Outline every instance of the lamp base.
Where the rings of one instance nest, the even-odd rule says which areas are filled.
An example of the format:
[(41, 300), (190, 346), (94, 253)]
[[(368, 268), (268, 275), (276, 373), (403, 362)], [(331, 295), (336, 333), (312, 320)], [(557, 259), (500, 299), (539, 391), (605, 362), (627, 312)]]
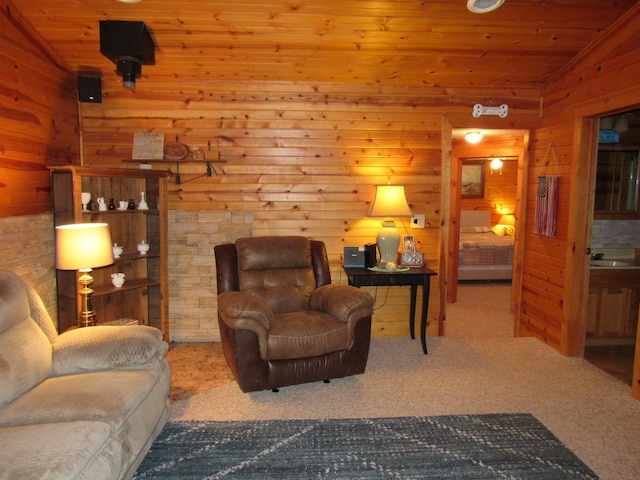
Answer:
[(506, 226), (502, 228), (502, 235), (504, 236), (508, 236), (510, 237), (514, 235), (514, 227), (512, 226)]
[(80, 310), (78, 317), (78, 327), (96, 326), (96, 316), (95, 312), (92, 308), (91, 301), (91, 295), (94, 291), (89, 286), (93, 281), (91, 274), (90, 276), (91, 269), (84, 269), (79, 271), (82, 273), (78, 280), (79, 284), (83, 287), (79, 290)]
[(396, 267), (397, 253), (400, 243), (400, 237), (399, 233), (395, 227), (395, 222), (390, 218), (386, 218), (381, 224), (382, 227), (377, 235), (377, 244), (380, 255), (380, 259), (379, 266), (383, 268), (388, 268), (392, 269)]

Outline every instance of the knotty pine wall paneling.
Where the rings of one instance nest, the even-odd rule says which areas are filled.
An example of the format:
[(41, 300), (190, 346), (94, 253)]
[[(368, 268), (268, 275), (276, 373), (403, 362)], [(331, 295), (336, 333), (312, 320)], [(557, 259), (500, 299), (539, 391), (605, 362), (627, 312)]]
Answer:
[[(272, 82), (156, 82), (148, 89), (142, 80), (134, 92), (122, 88), (120, 79), (107, 74), (103, 80), (103, 104), (83, 104), (81, 110), (84, 165), (138, 167), (121, 160), (130, 158), (134, 131), (163, 131), (167, 142), (175, 140), (202, 148), (208, 158), (220, 158), (227, 163), (213, 165), (219, 175), (188, 181), (204, 172), (203, 165), (185, 164), (179, 166), (183, 185), (169, 185), (169, 210), (192, 211), (250, 212), (253, 216), (252, 235), (303, 235), (326, 242), (334, 281), (347, 283), (342, 271), (343, 248), (374, 242), (381, 220), (367, 217), (376, 184), (404, 184), (412, 212), (426, 215), (426, 229), (409, 229), (409, 219), (396, 219), (400, 233), (413, 235), (429, 266), (437, 271), (440, 252), (441, 199), (442, 117), (451, 117), (455, 123), (469, 122), (473, 105), (482, 100), (477, 91), (458, 92), (458, 96), (448, 95), (446, 89), (414, 88), (384, 85)], [(377, 300), (374, 316), (374, 336), (408, 335), (409, 289), (397, 287), (372, 291)], [(520, 108), (508, 119), (485, 118), (475, 121), (481, 126), (523, 128), (537, 122), (537, 91), (503, 91), (505, 101)], [(429, 316), (431, 334), (435, 333), (439, 311), (439, 278), (432, 280)], [(167, 163), (153, 166), (176, 171), (176, 164)]]
[(78, 117), (75, 96), (75, 78), (57, 57), (45, 44), (39, 43), (39, 37), (4, 0), (0, 1), (0, 268), (12, 271), (35, 287), (55, 322), (56, 313), (53, 223), (51, 211), (51, 180), (46, 165), (79, 162)]
[(0, 217), (42, 214), (51, 212), (50, 179), (47, 165), (79, 162), (78, 115), (76, 100), (76, 78), (21, 17), (17, 11), (4, 2), (0, 2)]
[[(579, 120), (584, 117), (599, 117), (615, 111), (629, 110), (640, 105), (640, 38), (637, 34), (640, 17), (640, 3), (632, 9), (555, 76), (543, 90), (543, 126), (532, 135), (526, 214), (525, 246), (521, 303), (518, 311), (520, 334), (536, 336), (568, 355), (581, 355), (584, 348), (586, 319), (584, 313), (585, 290), (588, 280), (588, 267), (585, 258), (591, 220), (588, 216), (589, 207), (585, 205), (591, 195), (586, 162), (590, 161), (588, 144), (598, 126), (593, 123), (593, 133), (586, 130), (585, 123)], [(539, 175), (560, 175), (557, 233), (555, 239), (534, 234), (536, 195)]]

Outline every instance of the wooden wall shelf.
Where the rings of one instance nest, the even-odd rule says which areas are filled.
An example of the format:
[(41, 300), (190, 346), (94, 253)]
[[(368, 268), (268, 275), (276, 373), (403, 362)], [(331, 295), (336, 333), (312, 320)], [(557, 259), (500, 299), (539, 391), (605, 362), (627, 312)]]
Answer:
[[(179, 185), (190, 182), (203, 177), (212, 177), (214, 173), (217, 177), (218, 173), (212, 164), (218, 163), (219, 164), (227, 163), (227, 161), (222, 159), (219, 151), (217, 160), (209, 160), (205, 159), (201, 160), (187, 159), (174, 160), (164, 159), (123, 159), (122, 162), (146, 164), (161, 163), (176, 163), (176, 171), (174, 175), (174, 181), (175, 185)], [(180, 170), (180, 164), (202, 164), (206, 165), (205, 173), (192, 178), (186, 181), (182, 181)]]

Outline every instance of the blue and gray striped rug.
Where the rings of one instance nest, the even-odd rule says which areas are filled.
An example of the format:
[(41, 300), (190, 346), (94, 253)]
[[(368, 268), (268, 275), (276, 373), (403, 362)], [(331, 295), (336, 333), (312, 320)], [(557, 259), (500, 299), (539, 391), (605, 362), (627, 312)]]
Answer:
[(247, 421), (223, 422), (173, 422), (166, 425), (137, 472), (136, 479), (356, 479), (550, 479), (594, 479), (599, 478), (533, 416), (528, 414), (488, 414), (482, 415), (353, 419)]

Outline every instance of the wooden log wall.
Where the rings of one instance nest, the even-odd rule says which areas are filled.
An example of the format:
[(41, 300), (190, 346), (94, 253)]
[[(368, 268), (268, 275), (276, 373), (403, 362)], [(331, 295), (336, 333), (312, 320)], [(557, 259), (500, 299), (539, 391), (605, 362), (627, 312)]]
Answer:
[(36, 32), (32, 31), (17, 11), (2, 2), (0, 12), (0, 217), (40, 214), (51, 211), (50, 178), (46, 165), (54, 163), (70, 163), (79, 159), (78, 116), (76, 100), (76, 78), (53, 51), (46, 48)]
[[(558, 74), (543, 92), (543, 128), (534, 131), (527, 182), (525, 247), (521, 299), (519, 311), (520, 334), (536, 336), (569, 355), (580, 355), (584, 347), (585, 322), (584, 307), (588, 268), (585, 258), (590, 236), (591, 220), (588, 216), (589, 202), (593, 202), (593, 186), (587, 183), (590, 173), (590, 156), (596, 144), (597, 118), (613, 112), (637, 108), (640, 103), (640, 87), (637, 80), (640, 76), (640, 37), (637, 32), (640, 21), (640, 3), (616, 23), (595, 43)], [(554, 239), (533, 234), (538, 175), (560, 175), (557, 234)]]
[[(204, 173), (204, 165), (183, 163), (179, 166), (182, 185), (170, 185), (170, 209), (183, 211), (212, 210), (254, 213), (253, 235), (306, 235), (326, 242), (335, 281), (346, 281), (341, 272), (344, 246), (360, 246), (374, 241), (382, 220), (367, 217), (376, 184), (404, 184), (412, 212), (426, 215), (426, 229), (409, 229), (409, 219), (397, 219), (401, 233), (415, 235), (417, 245), (431, 268), (439, 271), (441, 224), (442, 186), (442, 117), (451, 117), (456, 123), (520, 128), (537, 120), (537, 91), (502, 92), (501, 101), (515, 106), (515, 115), (499, 122), (494, 118), (471, 119), (472, 105), (487, 100), (472, 89), (455, 95), (442, 88), (414, 88), (378, 85), (290, 83), (214, 82), (195, 83), (157, 82), (149, 89), (141, 80), (135, 93), (122, 89), (120, 79), (114, 76), (103, 80), (103, 104), (81, 104), (84, 165), (138, 166), (123, 161), (131, 156), (133, 132), (164, 132), (166, 141), (178, 140), (188, 146), (198, 145), (207, 157), (227, 162), (214, 164), (218, 176), (195, 178)], [(395, 288), (377, 290), (379, 308), (374, 316), (374, 335), (407, 335), (409, 288)], [(439, 278), (433, 280), (429, 317), (433, 329), (441, 312)], [(177, 170), (176, 164), (166, 163), (156, 167)]]

